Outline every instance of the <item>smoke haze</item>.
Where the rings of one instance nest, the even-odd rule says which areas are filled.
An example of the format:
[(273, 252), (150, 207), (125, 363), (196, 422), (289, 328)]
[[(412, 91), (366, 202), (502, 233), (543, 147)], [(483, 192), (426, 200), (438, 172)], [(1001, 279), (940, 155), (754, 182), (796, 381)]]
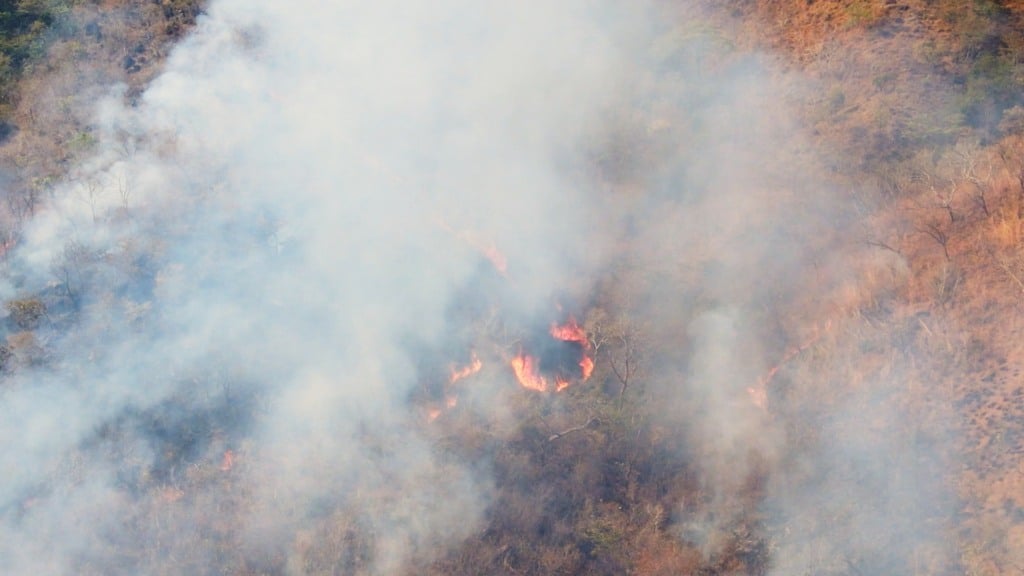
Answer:
[[(396, 574), (422, 567), (484, 528), (496, 481), (488, 466), (462, 460), (436, 446), (415, 403), (435, 354), (464, 363), (475, 344), (463, 316), (498, 306), (511, 324), (547, 323), (561, 300), (586, 301), (601, 275), (622, 274), (617, 301), (662, 344), (647, 370), (654, 418), (680, 433), (679, 459), (694, 458), (711, 510), (696, 518), (676, 510), (679, 537), (711, 557), (722, 552), (720, 532), (741, 518), (752, 475), (774, 473), (762, 494), (765, 525), (802, 527), (778, 532), (774, 574), (798, 574), (820, 564), (812, 539), (826, 539), (825, 554), (893, 556), (897, 539), (917, 538), (919, 506), (889, 506), (910, 493), (919, 468), (876, 465), (904, 460), (894, 444), (855, 425), (862, 403), (829, 407), (828, 438), (795, 457), (785, 455), (798, 409), (773, 419), (747, 392), (800, 335), (787, 309), (823, 254), (807, 247), (843, 218), (839, 195), (816, 184), (817, 165), (778, 93), (807, 89), (798, 77), (777, 76), (769, 59), (730, 60), (714, 37), (659, 23), (665, 14), (649, 6), (578, 0), (557, 3), (393, 2), (322, 3), (216, 0), (136, 103), (116, 87), (96, 109), (96, 152), (71, 171), (9, 255), (2, 292), (8, 300), (42, 294), (48, 319), (34, 336), (9, 329), (16, 364), (0, 392), (0, 571), (11, 574), (205, 574), (240, 565), (254, 573), (283, 564), (288, 575), (320, 573), (310, 558), (344, 573)], [(508, 427), (503, 389), (516, 386), (498, 346), (480, 351), (485, 366), (468, 405)], [(341, 549), (315, 550), (324, 517), (346, 534)], [(877, 419), (899, 419), (884, 399), (863, 399)], [(487, 261), (491, 246), (508, 260), (504, 275)], [(846, 537), (880, 531), (896, 535), (882, 543)], [(840, 521), (818, 530), (822, 502)], [(841, 516), (871, 494), (877, 506)], [(852, 457), (867, 479), (844, 472)], [(624, 141), (635, 142), (634, 152), (611, 149)]]

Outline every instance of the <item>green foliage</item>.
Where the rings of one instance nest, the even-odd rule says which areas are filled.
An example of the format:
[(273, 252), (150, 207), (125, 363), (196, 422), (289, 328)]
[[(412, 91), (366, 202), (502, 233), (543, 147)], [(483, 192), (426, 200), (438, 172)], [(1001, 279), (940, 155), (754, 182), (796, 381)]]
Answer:
[(41, 57), (45, 49), (46, 32), (64, 15), (69, 12), (75, 2), (68, 0), (19, 0), (15, 2), (0, 2), (0, 115), (5, 113), (16, 97), (16, 82), (27, 65), (32, 61)]
[(1012, 55), (1005, 53), (983, 53), (974, 60), (967, 77), (964, 91), (961, 98), (961, 110), (968, 125), (988, 131), (993, 130), (998, 124), (1004, 110), (1019, 103), (1021, 92), (1024, 88), (1019, 67)]
[(585, 529), (581, 546), (587, 554), (594, 556), (613, 553), (618, 549), (623, 538), (623, 535), (617, 527), (610, 522), (604, 521), (591, 526)]
[(79, 153), (86, 152), (92, 148), (96, 143), (96, 137), (92, 134), (86, 131), (80, 131), (72, 136), (66, 143), (66, 147), (73, 153)]

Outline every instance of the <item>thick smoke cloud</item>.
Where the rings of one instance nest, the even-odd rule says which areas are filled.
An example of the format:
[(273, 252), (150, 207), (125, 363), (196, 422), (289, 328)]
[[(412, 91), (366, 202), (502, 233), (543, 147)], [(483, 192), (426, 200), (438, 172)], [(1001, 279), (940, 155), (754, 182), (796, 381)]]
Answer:
[[(342, 514), (364, 538), (332, 559), (390, 574), (457, 543), (477, 528), (487, 503), (488, 477), (436, 455), (408, 398), (419, 380), (417, 350), (450, 348), (454, 300), (480, 277), (483, 258), (467, 236), (499, 247), (510, 261), (511, 307), (526, 313), (551, 306), (551, 289), (587, 267), (599, 244), (587, 234), (589, 218), (579, 151), (623, 77), (624, 56), (612, 29), (613, 15), (598, 3), (521, 4), (354, 2), (327, 5), (219, 0), (169, 59), (165, 71), (132, 107), (116, 92), (97, 108), (98, 150), (54, 192), (54, 201), (29, 225), (9, 264), (6, 296), (45, 294), (50, 322), (40, 346), (52, 356), (45, 367), (20, 369), (4, 386), (0, 430), (4, 442), (0, 571), (15, 574), (207, 572), (244, 558), (255, 566), (302, 550), (317, 515)], [(287, 566), (296, 575), (308, 570), (296, 556)], [(217, 526), (232, 521), (244, 527), (241, 534)]]
[[(619, 301), (662, 347), (646, 371), (657, 417), (682, 428), (680, 457), (693, 458), (709, 497), (706, 516), (676, 519), (681, 536), (712, 557), (722, 551), (721, 533), (747, 514), (749, 478), (777, 470), (778, 479), (805, 478), (812, 491), (795, 496), (781, 481), (766, 488), (767, 523), (804, 519), (829, 501), (853, 506), (860, 492), (828, 475), (852, 454), (870, 466), (875, 494), (904, 495), (913, 469), (891, 483), (873, 458), (900, 459), (884, 439), (863, 437), (839, 408), (837, 442), (786, 460), (787, 428), (753, 403), (747, 391), (783, 352), (798, 323), (780, 317), (818, 256), (806, 246), (837, 222), (836, 195), (818, 186), (813, 154), (799, 138), (779, 94), (805, 88), (764, 61), (730, 61), (714, 37), (659, 29), (642, 6), (573, 0), (558, 3), (390, 2), (321, 3), (215, 0), (191, 36), (175, 49), (162, 75), (130, 106), (116, 89), (96, 110), (97, 149), (58, 187), (10, 256), (3, 292), (8, 299), (42, 293), (49, 321), (15, 352), (19, 364), (0, 392), (0, 464), (8, 473), (0, 487), (0, 572), (16, 574), (215, 573), (219, 566), (285, 566), (289, 574), (315, 573), (318, 566), (372, 566), (371, 573), (392, 574), (421, 565), (481, 529), (490, 499), (490, 474), (439, 451), (423, 433), (423, 416), (409, 401), (423, 380), (424, 351), (467, 352), (455, 310), (496, 276), (481, 248), (494, 244), (509, 261), (501, 292), (503, 314), (528, 322), (547, 318), (560, 290), (585, 296), (598, 275), (625, 268)], [(778, 574), (801, 573), (820, 564), (805, 551), (812, 533), (778, 531)], [(897, 508), (852, 515), (828, 546), (871, 554), (873, 545), (836, 541), (850, 534), (885, 529)], [(338, 548), (317, 549), (324, 517), (345, 534), (328, 537)], [(509, 373), (492, 371), (478, 395), (511, 383)]]

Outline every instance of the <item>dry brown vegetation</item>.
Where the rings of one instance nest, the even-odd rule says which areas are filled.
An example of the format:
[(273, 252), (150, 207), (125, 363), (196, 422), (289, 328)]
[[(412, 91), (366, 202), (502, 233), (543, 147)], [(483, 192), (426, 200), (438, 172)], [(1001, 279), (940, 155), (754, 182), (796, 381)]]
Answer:
[[(914, 574), (1011, 574), (1024, 572), (1024, 156), (1024, 115), (1018, 107), (1024, 67), (1024, 3), (882, 0), (772, 2), (735, 0), (706, 6), (703, 13), (739, 51), (769, 47), (812, 83), (785, 96), (799, 106), (807, 135), (831, 165), (815, 176), (829, 189), (848, 190), (840, 226), (809, 241), (813, 265), (803, 266), (799, 288), (780, 294), (764, 314), (768, 358), (784, 360), (767, 383), (765, 417), (783, 430), (791, 454), (814, 453), (837, 406), (854, 407), (868, 433), (927, 450), (940, 487), (955, 494), (956, 510), (915, 510), (916, 517), (939, 524), (938, 537), (910, 542), (900, 564), (874, 564), (876, 559), (825, 553), (818, 574), (868, 574), (886, 568)], [(812, 518), (791, 518), (786, 526), (776, 526), (761, 505), (776, 468), (797, 485), (807, 480), (788, 457), (750, 447), (726, 507), (719, 506), (703, 481), (695, 432), (679, 423), (701, 411), (696, 403), (675, 423), (656, 415), (670, 381), (688, 378), (687, 368), (663, 369), (672, 347), (693, 345), (685, 335), (670, 339), (657, 330), (681, 331), (712, 304), (697, 279), (720, 251), (713, 245), (693, 248), (691, 268), (648, 271), (638, 279), (625, 257), (602, 278), (585, 306), (584, 325), (597, 355), (593, 380), (560, 396), (540, 396), (512, 388), (502, 400), (514, 422), (455, 407), (435, 422), (418, 422), (442, 455), (494, 469), (494, 497), (483, 530), (441, 557), (410, 566), (409, 574), (766, 574), (779, 530), (816, 531)], [(163, 558), (164, 574), (365, 574), (375, 539), (364, 509), (389, 506), (389, 490), (350, 497), (296, 531), (296, 539), (253, 550), (240, 541), (233, 524), (247, 517), (247, 495), (232, 477), (260, 455), (258, 447), (239, 442), (231, 462), (194, 460), (177, 479), (116, 452), (117, 425), (106, 434), (111, 460), (132, 473), (138, 508), (132, 528), (153, 547), (133, 550), (125, 565)], [(199, 2), (159, 3), (126, 1), (75, 4), (76, 30), (53, 40), (19, 85), (21, 97), (8, 118), (19, 128), (0, 149), (0, 160), (11, 172), (9, 240), (16, 238), (18, 221), (38, 210), (51, 180), (65, 177), (91, 139), (85, 111), (97, 95), (78, 87), (126, 82), (130, 99), (156, 74), (169, 44), (194, 22)], [(45, 298), (27, 295), (6, 303), (11, 330), (0, 356), (5, 371), (46, 362), (45, 344), (31, 334), (47, 317)], [(687, 316), (668, 328), (646, 324), (643, 297), (668, 277), (689, 296)], [(501, 359), (512, 337), (488, 318), (475, 327), (488, 360)], [(651, 150), (642, 143), (610, 151), (599, 163), (611, 174)], [(202, 519), (192, 535), (170, 538), (161, 532), (177, 515)], [(215, 437), (226, 409), (197, 417), (196, 434)], [(189, 558), (190, 542), (218, 541), (218, 558)], [(643, 195), (626, 174), (608, 187), (622, 196)], [(893, 418), (874, 415), (874, 399), (884, 395), (899, 414)], [(184, 448), (168, 444), (166, 461), (185, 461)], [(105, 573), (83, 558), (80, 574)], [(204, 494), (231, 494), (225, 501), (203, 501)], [(695, 524), (716, 526), (708, 533), (691, 533)], [(661, 365), (659, 382), (647, 368)], [(702, 522), (715, 513), (728, 521)]]

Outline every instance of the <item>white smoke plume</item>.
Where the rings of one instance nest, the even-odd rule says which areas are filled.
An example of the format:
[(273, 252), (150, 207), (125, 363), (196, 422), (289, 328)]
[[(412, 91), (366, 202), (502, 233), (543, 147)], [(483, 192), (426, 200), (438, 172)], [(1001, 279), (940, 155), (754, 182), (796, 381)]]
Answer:
[(18, 369), (2, 389), (0, 462), (3, 466), (0, 571), (11, 574), (210, 573), (243, 557), (253, 570), (284, 563), (291, 574), (308, 572), (293, 551), (304, 549), (311, 517), (342, 514), (364, 539), (331, 556), (336, 565), (371, 566), (373, 573), (394, 573), (438, 553), (477, 529), (487, 501), (488, 478), (438, 455), (422, 435), (408, 396), (417, 383), (417, 349), (448, 347), (456, 328), (448, 316), (460, 292), (477, 280), (484, 258), (464, 236), (498, 245), (509, 260), (517, 309), (547, 309), (552, 287), (566, 284), (571, 270), (585, 269), (597, 245), (587, 234), (590, 217), (585, 199), (584, 142), (623, 79), (624, 58), (613, 15), (600, 3), (519, 4), (370, 2), (292, 3), (216, 0), (135, 106), (115, 92), (97, 108), (97, 152), (70, 174), (11, 255), (4, 290), (9, 297), (44, 294), (52, 328), (38, 331), (46, 366)]
[[(49, 320), (32, 337), (11, 331), (18, 365), (0, 391), (0, 572), (14, 574), (213, 574), (228, 566), (254, 573), (411, 573), (482, 528), (493, 483), (487, 472), (434, 447), (410, 398), (420, 384), (423, 350), (460, 350), (463, 299), (495, 275), (481, 247), (495, 245), (508, 260), (501, 301), (508, 315), (530, 320), (551, 311), (558, 290), (587, 294), (590, 280), (624, 262), (643, 275), (622, 284), (658, 339), (674, 339), (674, 355), (654, 357), (648, 375), (659, 418), (681, 424), (709, 495), (712, 520), (679, 518), (681, 536), (715, 556), (721, 549), (712, 534), (744, 515), (733, 509), (750, 476), (779, 464), (787, 440), (782, 428), (751, 403), (746, 390), (784, 347), (767, 340), (787, 325), (771, 311), (795, 291), (811, 257), (802, 246), (833, 223), (833, 193), (816, 188), (809, 157), (777, 92), (795, 88), (767, 81), (771, 66), (758, 60), (715, 68), (714, 37), (677, 35), (645, 5), (579, 0), (560, 2), (293, 2), (214, 0), (189, 37), (176, 47), (160, 77), (132, 105), (115, 89), (96, 111), (96, 153), (72, 170), (9, 256), (2, 292), (8, 299), (42, 295)], [(594, 175), (608, 141), (635, 134), (640, 156)], [(768, 498), (782, 520), (817, 505), (773, 487)], [(608, 192), (606, 179), (644, 188), (644, 194)], [(832, 469), (837, 456), (826, 448), (808, 466)], [(780, 573), (797, 573), (811, 564), (779, 559)], [(509, 373), (488, 373), (492, 387), (511, 384)], [(797, 554), (800, 543), (781, 539), (780, 550)], [(868, 531), (881, 513), (854, 526)]]

